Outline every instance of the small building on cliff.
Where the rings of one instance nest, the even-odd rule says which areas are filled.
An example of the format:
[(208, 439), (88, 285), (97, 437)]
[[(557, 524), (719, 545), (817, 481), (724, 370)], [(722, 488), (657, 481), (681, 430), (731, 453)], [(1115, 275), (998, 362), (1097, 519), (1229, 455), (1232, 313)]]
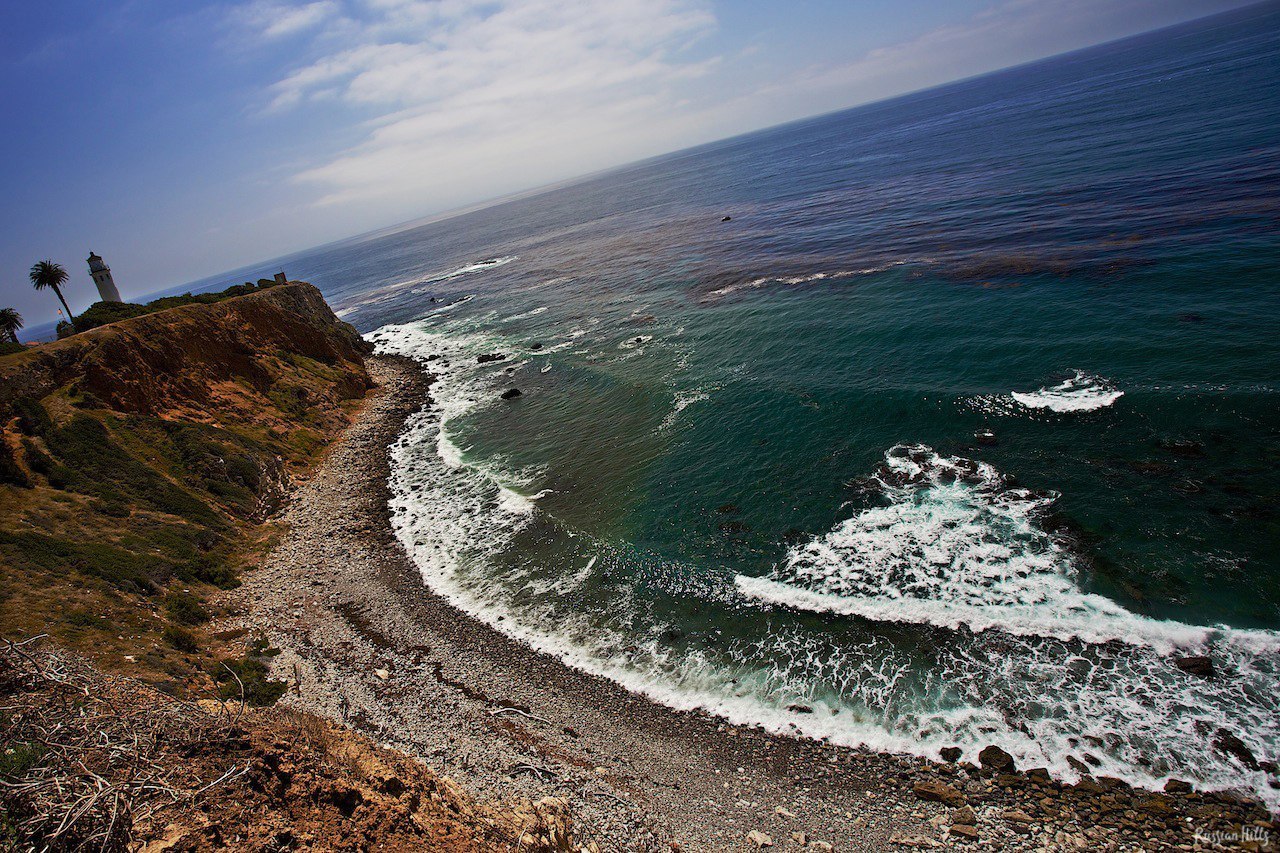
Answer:
[(91, 251), (90, 255), (87, 260), (91, 276), (99, 292), (101, 301), (118, 303), (123, 301), (113, 279), (110, 268), (105, 263), (102, 257)]

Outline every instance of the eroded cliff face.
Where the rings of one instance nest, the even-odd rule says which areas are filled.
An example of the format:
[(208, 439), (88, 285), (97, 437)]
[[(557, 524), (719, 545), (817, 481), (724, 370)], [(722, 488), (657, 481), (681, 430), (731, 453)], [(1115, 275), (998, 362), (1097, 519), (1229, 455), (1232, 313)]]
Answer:
[(261, 523), (281, 506), (292, 478), (304, 470), (347, 423), (371, 384), (362, 359), (369, 347), (350, 326), (340, 321), (311, 284), (291, 283), (211, 304), (191, 304), (115, 323), (0, 360), (0, 634), (47, 633), (87, 651), (148, 659), (153, 673), (180, 672), (179, 657), (192, 654), (190, 636), (180, 633), (204, 618), (201, 591), (234, 584)]
[(0, 360), (0, 413), (19, 397), (42, 398), (71, 383), (117, 412), (203, 419), (216, 418), (223, 412), (215, 406), (228, 402), (218, 394), (229, 382), (247, 390), (250, 396), (233, 395), (232, 403), (254, 410), (271, 408), (265, 396), (279, 382), (288, 380), (286, 363), (304, 358), (334, 370), (332, 388), (323, 388), (326, 397), (312, 401), (323, 410), (342, 400), (360, 396), (369, 385), (361, 357), (370, 349), (352, 327), (338, 320), (315, 287), (298, 281), (209, 305), (188, 305), (107, 325)]

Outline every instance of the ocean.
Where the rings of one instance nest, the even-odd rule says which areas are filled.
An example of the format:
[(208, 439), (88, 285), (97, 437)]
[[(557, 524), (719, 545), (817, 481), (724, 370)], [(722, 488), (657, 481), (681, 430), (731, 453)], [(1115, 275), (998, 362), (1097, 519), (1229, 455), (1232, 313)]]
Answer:
[[(1280, 5), (1268, 4), (922, 92), (686, 150), (452, 218), (329, 246), (284, 260), (289, 276), (310, 281), (383, 352), (414, 356), (438, 376), (433, 407), (414, 417), (392, 450), (393, 523), (429, 587), (500, 631), (663, 703), (806, 737), (937, 757), (940, 747), (960, 746), (969, 761), (988, 743), (1071, 780), (1083, 769), (1155, 788), (1171, 777), (1250, 792), (1280, 808), (1280, 780), (1264, 766), (1280, 757), (1280, 92)], [(1178, 657), (1207, 656), (1213, 675), (1183, 671)]]

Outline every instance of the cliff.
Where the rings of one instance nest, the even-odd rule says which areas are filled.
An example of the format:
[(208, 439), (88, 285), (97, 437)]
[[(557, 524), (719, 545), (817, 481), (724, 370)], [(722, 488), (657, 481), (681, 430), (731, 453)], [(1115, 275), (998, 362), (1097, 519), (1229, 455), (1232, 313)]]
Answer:
[[(352, 327), (338, 320), (316, 288), (306, 283), (296, 282), (211, 304), (194, 304), (124, 320), (0, 359), (0, 414), (20, 398), (42, 398), (73, 382), (115, 411), (134, 414), (180, 413), (198, 419), (209, 416), (210, 407), (221, 402), (217, 390), (229, 383), (248, 386), (260, 393), (268, 391), (282, 374), (271, 358), (303, 357), (341, 371), (333, 391), (345, 399), (361, 395), (368, 384), (361, 357), (369, 348)], [(264, 401), (233, 400), (252, 407)]]
[(371, 384), (362, 359), (368, 345), (330, 310), (318, 290), (306, 283), (290, 283), (207, 304), (190, 304), (106, 325), (23, 353), (0, 357), (0, 633), (9, 637), (45, 632), (111, 666), (126, 658), (137, 663), (144, 677), (168, 691), (182, 693), (206, 650), (198, 626), (209, 617), (213, 589), (233, 586), (270, 518), (285, 500), (290, 483), (347, 424)]

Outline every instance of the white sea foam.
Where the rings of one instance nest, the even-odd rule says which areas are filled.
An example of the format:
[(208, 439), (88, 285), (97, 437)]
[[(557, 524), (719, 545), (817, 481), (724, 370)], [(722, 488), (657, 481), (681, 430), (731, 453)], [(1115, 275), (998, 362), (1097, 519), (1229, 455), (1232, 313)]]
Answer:
[(880, 273), (901, 265), (906, 262), (901, 261), (878, 266), (823, 272), (817, 272), (792, 276), (765, 276), (744, 282), (725, 286), (708, 292), (712, 296), (723, 296), (740, 290), (755, 289), (770, 284), (778, 284), (793, 286), (822, 280), (849, 278)]
[(1092, 411), (1112, 405), (1125, 394), (1103, 378), (1076, 371), (1073, 376), (1054, 386), (1041, 388), (1034, 392), (1011, 392), (1011, 396), (1015, 401), (1028, 408), (1049, 410), (1060, 413)]
[(674, 425), (678, 416), (689, 406), (695, 403), (709, 399), (709, 393), (701, 389), (690, 390), (677, 392), (673, 404), (673, 408), (664, 418), (660, 425), (660, 429), (668, 429)]
[(634, 349), (645, 345), (653, 340), (653, 335), (642, 335), (630, 337), (624, 340), (618, 344), (619, 349)]
[(434, 313), (447, 313), (471, 301), (475, 298), (475, 294), (470, 294), (459, 299), (444, 305), (436, 309)]
[[(411, 285), (437, 283), (450, 280), (473, 273), (500, 267), (519, 259), (518, 256), (505, 256), (474, 262), (444, 273), (431, 274), (401, 283)], [(422, 292), (420, 289), (413, 292)]]
[(530, 318), (541, 315), (549, 310), (549, 306), (541, 306), (536, 308), (509, 316), (504, 318), (503, 322), (510, 322)]
[(1043, 529), (1039, 523), (1057, 496), (1009, 487), (1005, 478), (989, 464), (939, 455), (925, 445), (892, 447), (874, 480), (890, 504), (862, 510), (824, 534), (791, 549), (771, 578), (736, 577), (737, 587), (748, 597), (794, 608), (858, 616), (879, 621), (923, 624), (980, 631), (993, 629), (1024, 636), (1078, 639), (1091, 643), (1115, 641), (1150, 646), (1167, 655), (1177, 649), (1203, 649), (1216, 633), (1216, 629), (1139, 616), (1103, 596), (1082, 591), (1071, 550)]

